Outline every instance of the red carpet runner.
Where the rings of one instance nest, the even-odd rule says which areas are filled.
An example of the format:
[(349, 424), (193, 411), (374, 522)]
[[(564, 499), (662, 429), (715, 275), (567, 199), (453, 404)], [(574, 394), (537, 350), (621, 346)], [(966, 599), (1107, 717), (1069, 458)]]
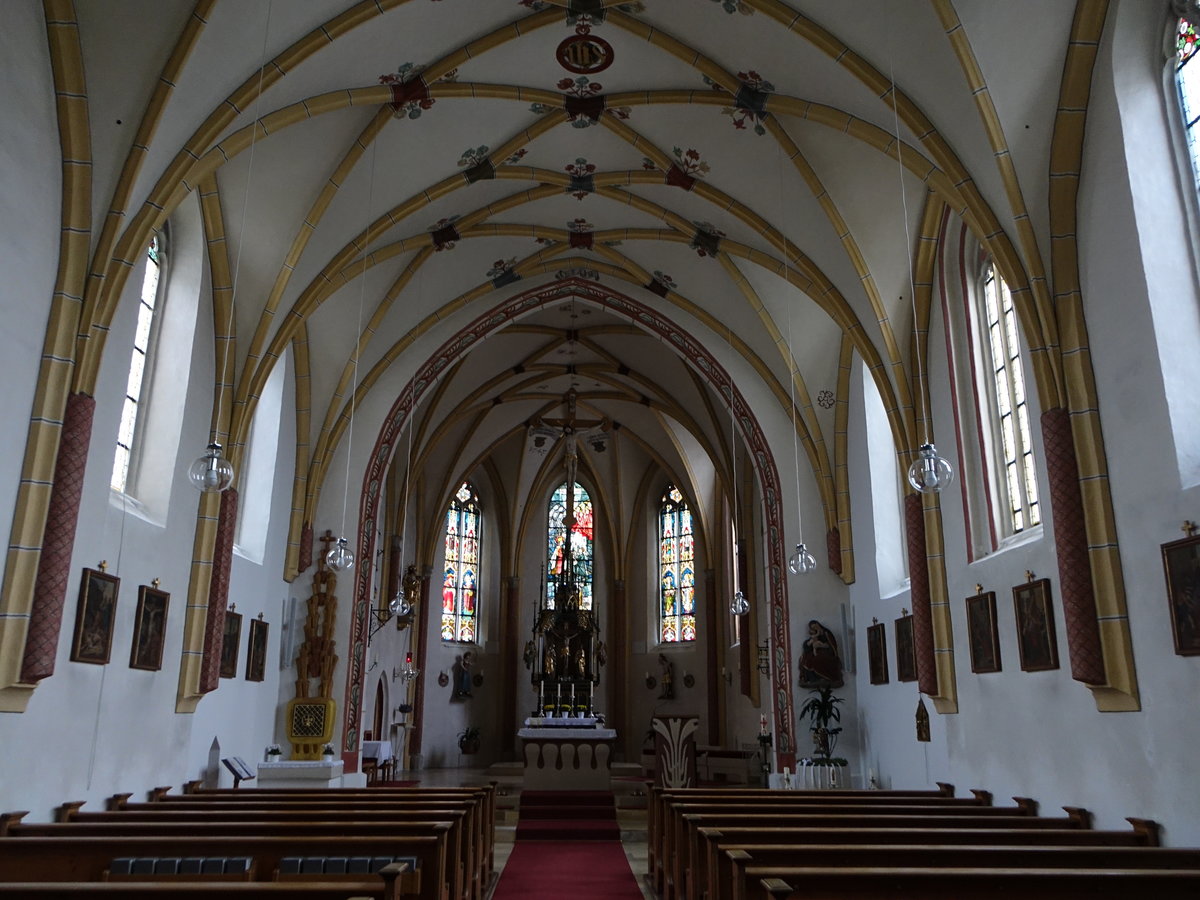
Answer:
[(640, 900), (643, 896), (620, 843), (613, 796), (610, 792), (572, 792), (526, 791), (522, 792), (515, 846), (505, 866), (492, 900), (609, 900)]

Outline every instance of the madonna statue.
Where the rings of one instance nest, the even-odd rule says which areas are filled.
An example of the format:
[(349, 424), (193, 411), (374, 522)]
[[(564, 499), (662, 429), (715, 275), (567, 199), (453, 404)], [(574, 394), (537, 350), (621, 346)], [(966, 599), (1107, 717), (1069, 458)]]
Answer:
[(831, 631), (816, 620), (811, 620), (808, 624), (808, 635), (802, 645), (802, 652), (799, 662), (799, 686), (817, 689), (824, 687), (842, 687), (844, 682), (841, 660), (838, 651), (837, 640)]

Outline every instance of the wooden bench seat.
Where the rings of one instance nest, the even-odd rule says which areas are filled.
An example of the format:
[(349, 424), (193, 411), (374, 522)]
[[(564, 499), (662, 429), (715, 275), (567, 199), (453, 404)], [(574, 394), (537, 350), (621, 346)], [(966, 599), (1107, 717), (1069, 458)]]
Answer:
[(764, 868), (926, 868), (955, 868), (1082, 869), (1105, 868), (1128, 869), (1200, 869), (1200, 850), (1151, 847), (1088, 847), (1033, 844), (1021, 846), (908, 844), (876, 845), (825, 844), (812, 846), (796, 845), (724, 845), (716, 868), (710, 868), (707, 888), (703, 896), (717, 900), (746, 900), (751, 896), (762, 896), (753, 886), (760, 879)]
[[(945, 814), (937, 809), (884, 807), (873, 810), (866, 808), (817, 814), (774, 807), (768, 812), (747, 812), (735, 807), (728, 807), (702, 812), (680, 812), (681, 806), (670, 809), (673, 827), (665, 827), (662, 842), (662, 859), (669, 862), (662, 877), (666, 886), (664, 896), (671, 898), (684, 895), (684, 873), (690, 871), (703, 884), (703, 860), (697, 856), (697, 828), (745, 825), (767, 825), (824, 828), (904, 828), (913, 832), (934, 828), (1016, 829), (1031, 830), (1085, 828), (1090, 826), (1090, 816), (1080, 809), (1063, 817), (1042, 817), (1030, 815), (964, 815), (961, 810)], [(897, 809), (910, 809), (901, 814)]]
[(0, 890), (7, 890), (10, 882), (57, 881), (86, 882), (104, 880), (114, 859), (130, 857), (150, 858), (247, 856), (253, 859), (259, 880), (272, 879), (286, 856), (380, 857), (411, 856), (418, 865), (399, 876), (399, 896), (416, 900), (444, 900), (452, 896), (449, 885), (445, 835), (449, 825), (437, 825), (436, 833), (406, 836), (372, 836), (306, 835), (254, 837), (245, 835), (131, 836), (86, 837), (20, 837), (0, 840)]
[(707, 876), (708, 882), (698, 880), (697, 884), (711, 883), (712, 877), (722, 878), (718, 870), (729, 864), (724, 858), (724, 850), (755, 845), (819, 847), (830, 845), (907, 845), (919, 840), (930, 844), (957, 846), (983, 845), (996, 846), (1066, 846), (1111, 848), (1134, 847), (1157, 847), (1159, 843), (1157, 823), (1133, 818), (1131, 830), (1093, 830), (1071, 829), (1058, 830), (998, 829), (927, 829), (917, 832), (904, 828), (881, 828), (833, 829), (817, 827), (796, 828), (767, 826), (703, 827), (697, 830), (696, 860), (703, 860), (696, 875), (698, 879)]
[(863, 790), (829, 791), (782, 791), (760, 788), (660, 788), (650, 786), (647, 809), (647, 867), (656, 888), (662, 890), (661, 883), (664, 836), (670, 817), (667, 811), (675, 804), (703, 802), (757, 808), (763, 805), (822, 806), (833, 804), (852, 807), (909, 806), (991, 806), (993, 796), (987, 791), (973, 790), (971, 798), (955, 798), (953, 785), (939, 782), (937, 790), (909, 790), (887, 791)]
[(1191, 900), (1200, 895), (1200, 870), (1046, 869), (978, 868), (967, 869), (915, 868), (880, 868), (860, 870), (823, 867), (800, 869), (758, 869), (748, 868), (747, 878), (758, 876), (755, 900), (878, 900), (882, 897), (921, 900), (1011, 900), (1130, 900), (1137, 897), (1158, 900)]
[(216, 884), (177, 881), (117, 882), (13, 882), (0, 884), (0, 889), (12, 896), (24, 900), (73, 900), (90, 897), (100, 900), (244, 900), (358, 900), (397, 900), (401, 896), (377, 877), (370, 881), (346, 880), (328, 881), (258, 882), (227, 882)]
[[(59, 811), (59, 820), (74, 823), (153, 823), (158, 826), (173, 823), (214, 823), (239, 825), (244, 822), (305, 822), (315, 824), (327, 833), (337, 834), (344, 823), (374, 825), (376, 835), (385, 827), (402, 826), (409, 822), (447, 821), (452, 827), (447, 835), (448, 857), (462, 874), (452, 874), (453, 896), (481, 900), (493, 876), (494, 825), (486, 819), (480, 797), (472, 796), (455, 799), (401, 800), (355, 804), (342, 800), (265, 800), (253, 803), (231, 804), (220, 801), (189, 803), (130, 803), (123, 799), (129, 795), (117, 795), (110, 803), (116, 810), (84, 811), (79, 803), (62, 804)], [(0, 816), (0, 834), (4, 829), (6, 816)], [(22, 833), (10, 823), (7, 827), (14, 834)]]
[[(183, 794), (170, 794), (170, 787), (157, 787), (150, 791), (148, 803), (131, 802), (129, 793), (114, 794), (106, 804), (110, 810), (146, 810), (159, 806), (218, 809), (264, 808), (274, 804), (286, 804), (290, 808), (301, 806), (325, 809), (331, 807), (362, 809), (401, 806), (408, 808), (421, 804), (466, 804), (472, 811), (468, 831), (477, 836), (482, 862), (480, 878), (486, 884), (494, 870), (495, 785), (460, 787), (436, 787), (305, 789), (288, 788), (244, 790), (223, 789), (201, 790), (196, 782), (189, 782)], [(69, 817), (69, 804), (63, 804), (60, 817)]]

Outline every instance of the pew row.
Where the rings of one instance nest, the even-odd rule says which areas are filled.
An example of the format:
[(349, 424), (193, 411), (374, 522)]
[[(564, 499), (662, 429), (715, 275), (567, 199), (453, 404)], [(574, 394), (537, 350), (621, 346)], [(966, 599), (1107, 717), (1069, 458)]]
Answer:
[[(1016, 896), (1026, 900), (1128, 900), (1133, 897), (1152, 897), (1156, 900), (1191, 900), (1200, 895), (1200, 870), (1046, 869), (977, 868), (969, 869), (883, 868), (862, 870), (822, 867), (782, 872), (764, 872), (759, 880), (760, 889), (754, 900), (877, 900), (881, 897), (929, 900), (1010, 900)], [(759, 874), (751, 867), (746, 876)]]
[(1020, 846), (978, 845), (940, 845), (929, 843), (883, 845), (828, 844), (824, 845), (723, 845), (716, 867), (709, 868), (708, 884), (704, 896), (713, 900), (747, 900), (764, 897), (760, 883), (763, 877), (779, 877), (792, 874), (802, 869), (836, 867), (840, 869), (904, 868), (947, 869), (980, 868), (1044, 869), (1200, 869), (1200, 850), (1153, 847), (1055, 846), (1033, 844)]
[[(28, 882), (100, 882), (110, 879), (114, 861), (132, 857), (157, 860), (177, 858), (208, 859), (248, 857), (252, 862), (241, 882), (221, 881), (222, 889), (236, 883), (258, 883), (277, 879), (284, 860), (290, 857), (345, 858), (406, 857), (416, 862), (397, 875), (394, 896), (408, 900), (447, 900), (452, 896), (447, 878), (446, 833), (450, 827), (441, 822), (435, 829), (437, 833), (405, 836), (282, 836), (252, 837), (235, 833), (226, 836), (192, 835), (169, 837), (148, 836), (70, 837), (21, 837), (0, 840), (0, 891), (13, 892), (13, 884)], [(190, 877), (180, 875), (172, 883), (187, 884)], [(137, 881), (120, 881), (121, 886), (134, 886)], [(356, 875), (355, 881), (371, 881)]]
[(673, 898), (694, 895), (697, 885), (704, 884), (703, 857), (699, 855), (697, 830), (701, 827), (764, 825), (821, 828), (899, 828), (914, 831), (934, 828), (951, 829), (1003, 829), (1025, 831), (1081, 829), (1090, 827), (1090, 817), (1084, 810), (1074, 809), (1064, 817), (1043, 817), (1030, 814), (1014, 814), (1001, 808), (990, 808), (989, 815), (969, 815), (970, 810), (902, 807), (854, 808), (821, 807), (823, 812), (797, 807), (784, 811), (785, 807), (771, 807), (769, 812), (747, 812), (741, 807), (698, 807), (685, 804), (671, 808), (672, 827), (666, 827), (663, 842), (663, 859), (669, 861), (663, 876), (667, 885), (666, 896)]
[(276, 900), (385, 900), (397, 900), (401, 895), (377, 878), (373, 881), (251, 882), (226, 882), (219, 885), (185, 881), (165, 882), (24, 882), (0, 883), (0, 892), (29, 900), (72, 900), (79, 897), (94, 897), (98, 900), (122, 900), (129, 897), (138, 900)]
[[(418, 800), (409, 796), (360, 802), (337, 791), (320, 791), (319, 796), (305, 795), (231, 804), (218, 799), (188, 803), (129, 802), (129, 794), (113, 795), (105, 811), (83, 811), (81, 802), (62, 803), (56, 815), (60, 822), (87, 823), (194, 823), (241, 823), (245, 821), (302, 821), (320, 823), (331, 830), (326, 833), (337, 834), (343, 822), (377, 825), (376, 834), (389, 825), (434, 820), (450, 821), (452, 828), (447, 838), (454, 897), (481, 900), (493, 878), (494, 827), (477, 792), (452, 798), (441, 798), (430, 795)], [(0, 817), (0, 830), (2, 834), (4, 817)]]
[(894, 791), (860, 790), (831, 791), (821, 790), (785, 791), (763, 788), (665, 788), (649, 785), (647, 801), (647, 828), (650, 858), (647, 863), (653, 867), (653, 838), (663, 817), (663, 811), (670, 802), (696, 802), (711, 800), (715, 802), (744, 803), (803, 802), (828, 803), (835, 799), (844, 804), (863, 804), (871, 806), (892, 804), (907, 805), (935, 804), (991, 806), (992, 794), (981, 790), (973, 790), (971, 798), (955, 798), (953, 784), (938, 782), (938, 790), (898, 790)]

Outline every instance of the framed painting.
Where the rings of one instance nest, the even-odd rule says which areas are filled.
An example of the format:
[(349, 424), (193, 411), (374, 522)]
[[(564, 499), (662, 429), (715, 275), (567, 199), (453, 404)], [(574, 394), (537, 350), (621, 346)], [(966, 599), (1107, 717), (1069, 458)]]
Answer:
[(74, 661), (103, 665), (109, 663), (120, 579), (99, 570), (84, 568), (82, 578), (70, 659)]
[(129, 664), (131, 668), (156, 671), (161, 669), (165, 636), (165, 631), (170, 595), (151, 586), (140, 585)]
[(242, 615), (228, 610), (225, 616), (223, 639), (219, 674), (221, 678), (236, 678), (242, 620)]
[(1053, 612), (1048, 579), (1038, 579), (1014, 587), (1013, 591), (1020, 663), (1022, 671), (1036, 671), (1058, 669), (1059, 665)]
[(911, 682), (917, 680), (917, 667), (915, 653), (915, 640), (913, 620), (912, 615), (906, 615), (894, 620), (897, 663), (897, 680), (901, 682)]
[(889, 682), (885, 625), (881, 623), (875, 623), (867, 628), (867, 642), (870, 680), (870, 684), (885, 684)]
[(1175, 653), (1183, 656), (1200, 655), (1200, 534), (1165, 544), (1161, 547), (1167, 586), (1167, 593)]
[(995, 592), (983, 592), (966, 599), (966, 617), (968, 629), (968, 640), (971, 662), (971, 672), (976, 673), (989, 673), (1001, 671), (1001, 661), (996, 612)]
[(246, 669), (245, 676), (247, 681), (260, 682), (264, 681), (269, 628), (269, 624), (260, 618), (250, 620)]

